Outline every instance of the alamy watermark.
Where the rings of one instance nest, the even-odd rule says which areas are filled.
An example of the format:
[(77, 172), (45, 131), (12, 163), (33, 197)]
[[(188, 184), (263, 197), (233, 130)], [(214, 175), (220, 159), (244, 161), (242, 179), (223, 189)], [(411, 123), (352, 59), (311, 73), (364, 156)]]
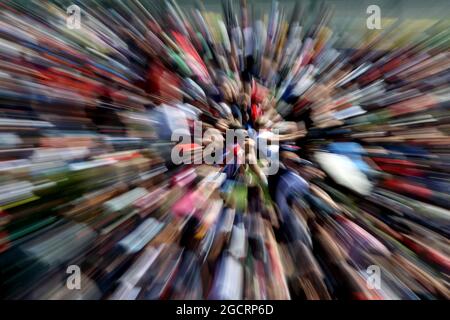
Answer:
[(367, 288), (372, 290), (374, 289), (378, 289), (377, 290), (381, 289), (381, 270), (379, 266), (377, 265), (371, 265), (367, 268), (366, 272), (368, 275), (366, 281)]
[(72, 4), (74, 5), (69, 6), (66, 11), (67, 14), (66, 21), (67, 28), (72, 29), (80, 29), (81, 27), (81, 10), (79, 6)]
[(67, 267), (66, 273), (70, 275), (66, 278), (66, 287), (70, 290), (81, 290), (81, 270), (79, 266), (75, 265), (71, 265)]
[(379, 30), (382, 29), (381, 24), (381, 10), (379, 6), (377, 5), (369, 5), (366, 10), (366, 13), (370, 15), (366, 18), (366, 25), (369, 30), (373, 30), (375, 29)]

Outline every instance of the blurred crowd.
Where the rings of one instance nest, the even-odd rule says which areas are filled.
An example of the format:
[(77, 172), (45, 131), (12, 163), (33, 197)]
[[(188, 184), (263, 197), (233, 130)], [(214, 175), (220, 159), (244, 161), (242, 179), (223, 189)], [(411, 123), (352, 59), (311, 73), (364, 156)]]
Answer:
[[(318, 1), (299, 2), (290, 11), (274, 0), (267, 12), (260, 9), (257, 1), (222, 0), (222, 12), (207, 10), (200, 1), (182, 9), (174, 0), (82, 1), (51, 1), (3, 0), (0, 5), (0, 298), (7, 299), (450, 299), (450, 136), (450, 20), (430, 21), (393, 19), (380, 30), (367, 30), (362, 34), (353, 33), (350, 25), (334, 23), (333, 8)], [(217, 139), (195, 140), (194, 126), (201, 122), (203, 130), (214, 128), (225, 138), (226, 129), (243, 130), (246, 134), (245, 144), (228, 145), (222, 156), (232, 154), (236, 162), (220, 164), (191, 163), (173, 164), (173, 151), (188, 151), (195, 159)], [(74, 3), (81, 9), (81, 29), (68, 28), (66, 8)], [(68, 284), (68, 266), (80, 267), (80, 287), (74, 290)], [(182, 144), (172, 139), (172, 133), (181, 131), (192, 143)], [(278, 172), (268, 174), (268, 159), (278, 159)], [(260, 139), (267, 142), (262, 153), (258, 149)]]

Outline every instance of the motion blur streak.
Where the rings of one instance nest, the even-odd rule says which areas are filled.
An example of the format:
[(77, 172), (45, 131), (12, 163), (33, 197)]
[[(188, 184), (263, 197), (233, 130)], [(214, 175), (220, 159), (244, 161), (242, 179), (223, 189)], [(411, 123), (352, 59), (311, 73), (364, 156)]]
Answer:
[[(56, 1), (5, 0), (0, 2), (0, 298), (9, 299), (449, 299), (450, 171), (449, 132), (450, 68), (450, 18), (420, 16), (396, 18), (393, 6), (381, 5), (381, 29), (367, 30), (365, 7), (356, 16), (338, 6), (345, 1), (269, 3), (226, 0), (212, 8), (211, 3), (137, 0), (121, 1)], [(221, 144), (217, 136), (197, 140), (193, 130), (200, 121), (202, 130), (214, 128), (225, 138), (226, 129), (243, 129), (247, 137), (243, 144), (233, 142), (216, 151), (219, 158), (229, 156), (247, 161), (208, 165), (201, 162), (204, 150)], [(69, 27), (67, 9), (71, 4), (80, 7), (80, 28)], [(180, 152), (190, 160), (179, 166), (172, 162), (173, 152)], [(280, 164), (276, 174), (268, 174), (269, 158)], [(437, 9), (449, 14), (449, 1)], [(173, 131), (182, 132), (181, 140), (172, 140)]]

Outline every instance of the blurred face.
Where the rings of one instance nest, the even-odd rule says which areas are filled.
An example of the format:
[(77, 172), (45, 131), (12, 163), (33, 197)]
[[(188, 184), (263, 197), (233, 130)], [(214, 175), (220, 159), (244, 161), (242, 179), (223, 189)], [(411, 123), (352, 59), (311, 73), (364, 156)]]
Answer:
[(245, 94), (244, 93), (241, 97), (241, 106), (243, 110), (244, 108), (244, 110), (248, 108), (249, 106), (250, 108), (251, 100), (251, 99), (249, 95)]
[(227, 83), (224, 83), (220, 88), (223, 96), (223, 100), (226, 102), (231, 103), (233, 100), (233, 96), (231, 88)]

